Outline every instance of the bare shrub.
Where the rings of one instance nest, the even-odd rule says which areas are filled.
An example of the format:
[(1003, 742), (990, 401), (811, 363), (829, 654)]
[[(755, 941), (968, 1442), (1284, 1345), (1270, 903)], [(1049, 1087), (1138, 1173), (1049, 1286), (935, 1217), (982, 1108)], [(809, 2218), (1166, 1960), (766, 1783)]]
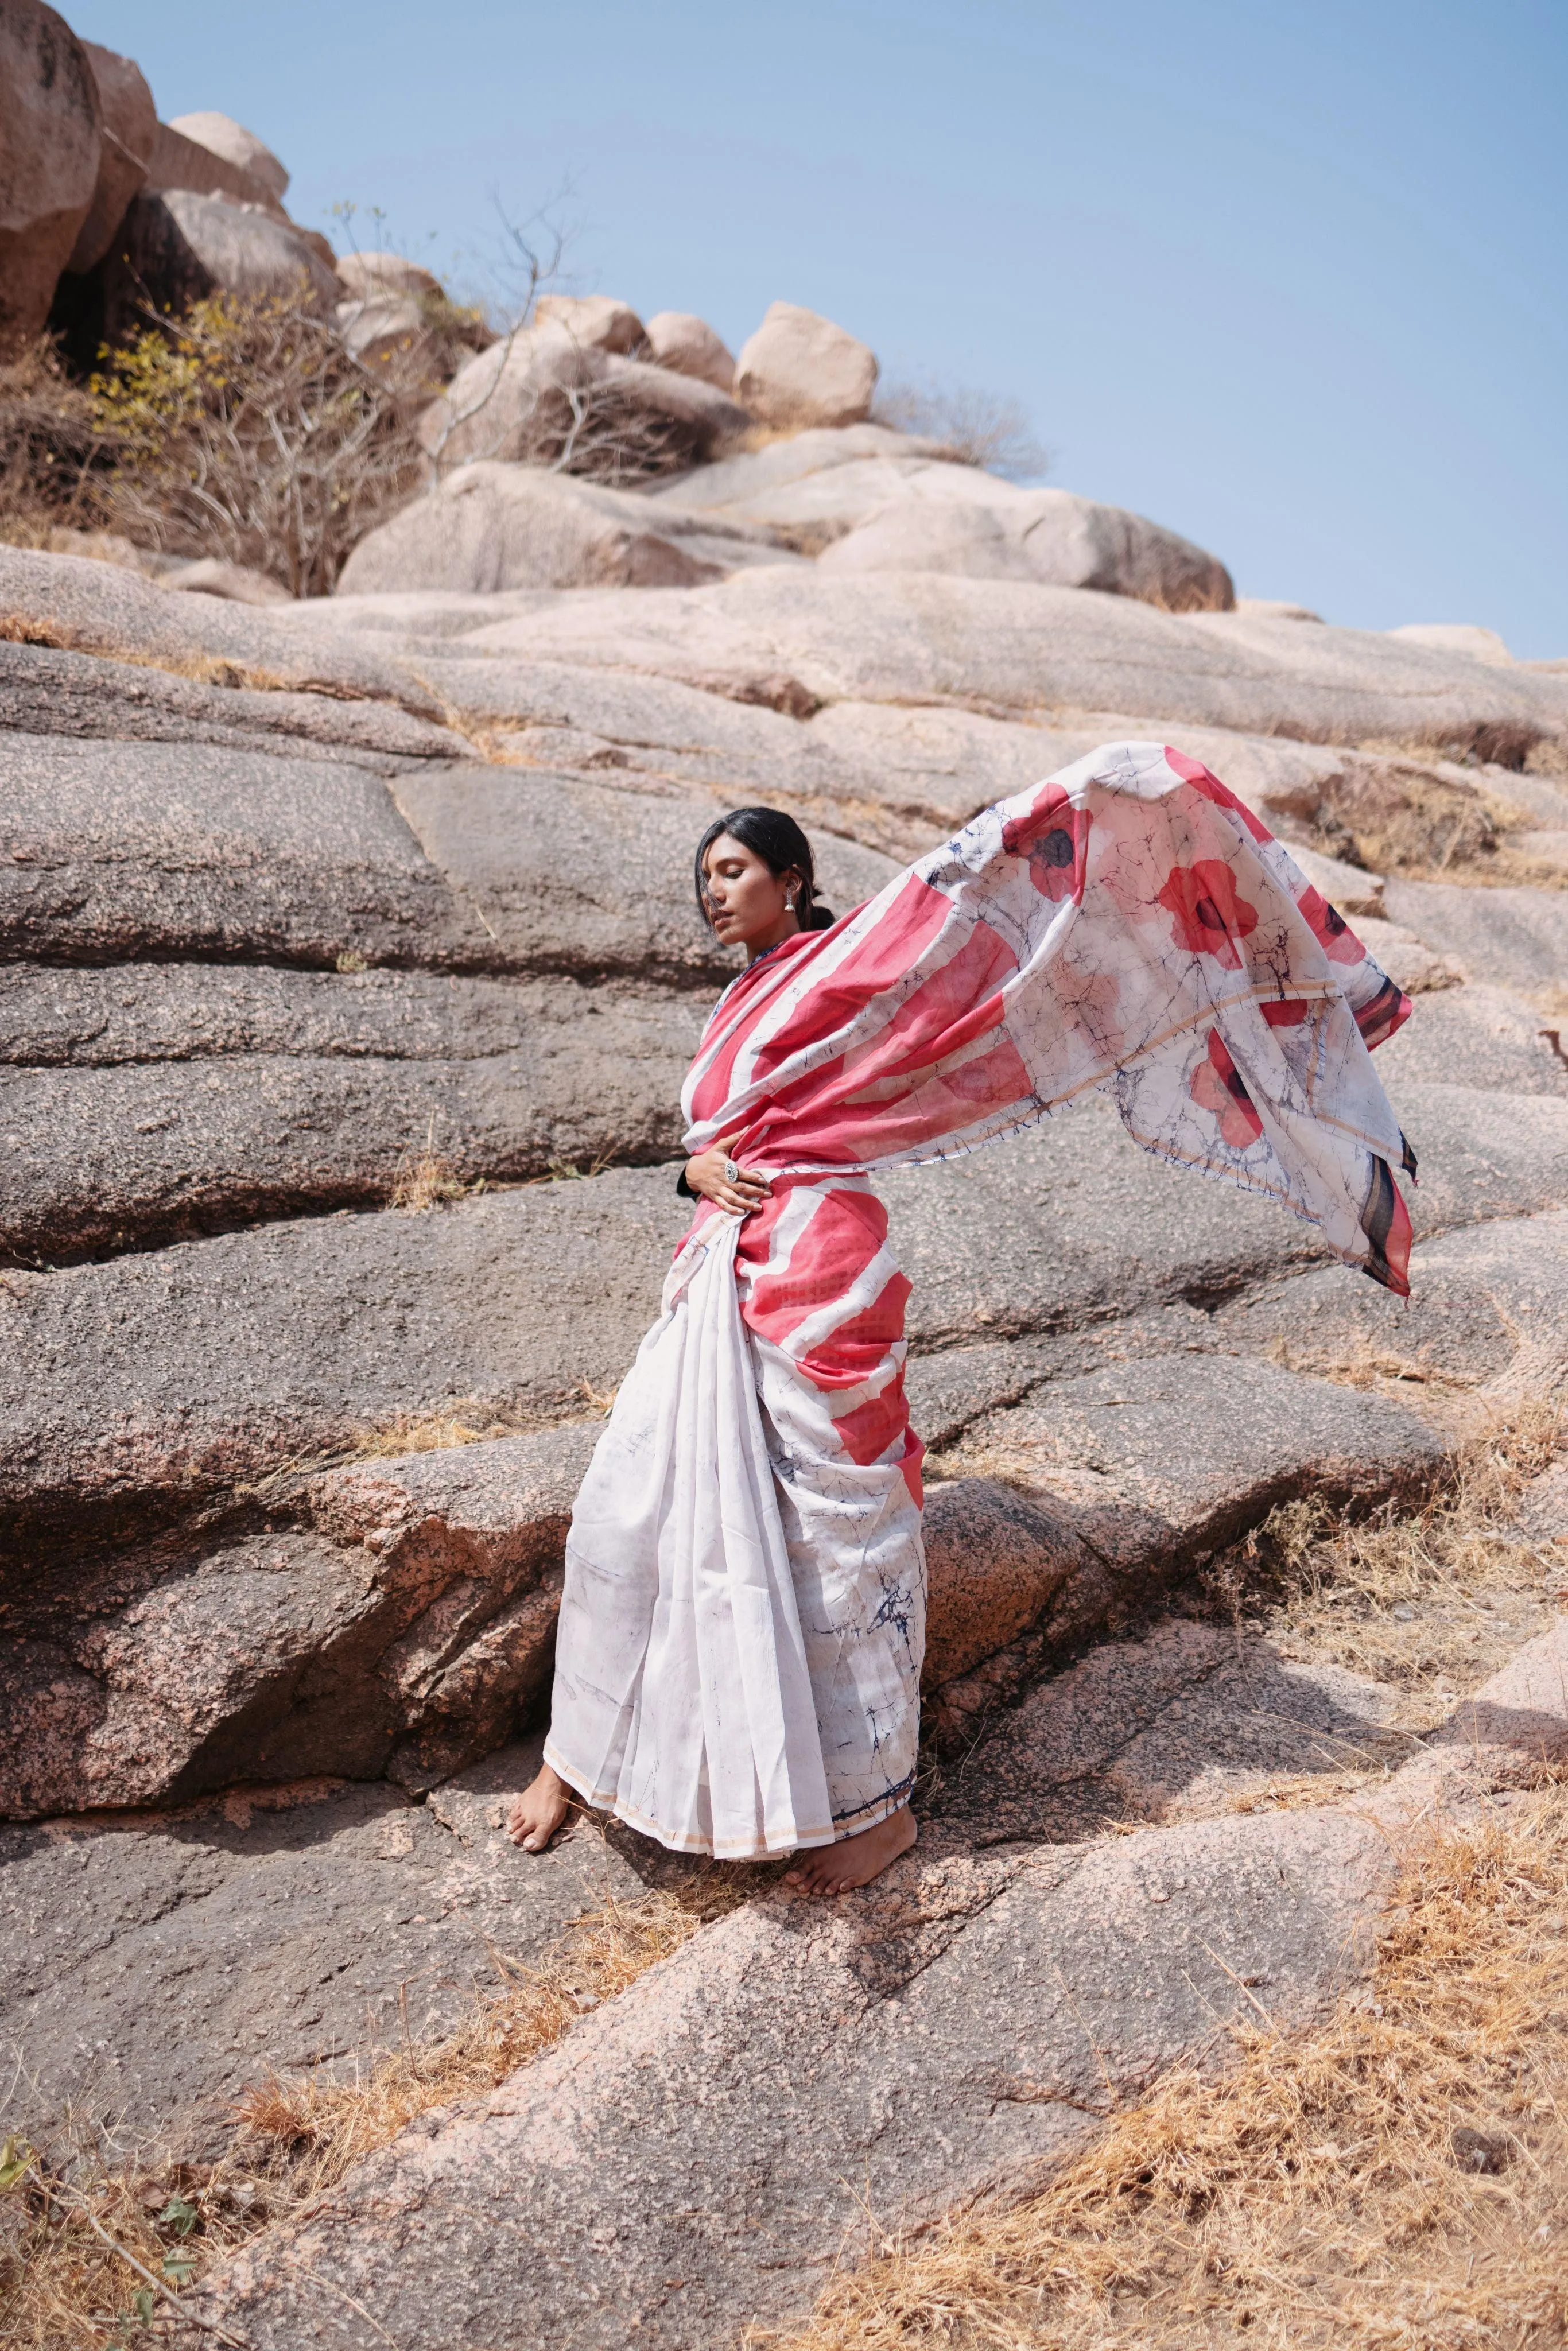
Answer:
[(347, 352), (333, 324), (307, 307), (303, 282), (298, 298), (214, 296), (193, 306), (182, 321), (151, 325), (91, 382), (90, 394), (100, 430), (112, 439), (116, 457), (102, 498), (105, 516), (138, 543), (172, 555), (211, 556), (270, 573), (298, 597), (328, 593), (356, 540), (407, 502), (425, 476), (426, 463), (414, 434), (417, 411), (440, 387), (423, 338), (382, 366), (369, 366)]
[(953, 461), (972, 465), (1015, 482), (1036, 481), (1048, 471), (1049, 455), (1034, 434), (1031, 419), (1020, 403), (998, 394), (967, 386), (893, 381), (880, 388), (872, 412), (873, 420), (898, 431), (937, 440)]
[(0, 369), (0, 542), (43, 548), (58, 529), (94, 529), (105, 521), (104, 490), (119, 445), (107, 433), (94, 395), (68, 378), (53, 344), (45, 338), (18, 360)]

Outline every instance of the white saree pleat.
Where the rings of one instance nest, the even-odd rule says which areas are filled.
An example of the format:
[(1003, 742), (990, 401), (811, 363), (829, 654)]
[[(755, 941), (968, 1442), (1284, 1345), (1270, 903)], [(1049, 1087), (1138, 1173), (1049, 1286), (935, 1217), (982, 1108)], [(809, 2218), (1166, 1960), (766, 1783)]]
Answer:
[(672, 1847), (738, 1859), (833, 1841), (835, 1832), (805, 1647), (747, 1335), (737, 1307), (735, 1259), (737, 1224), (714, 1219), (678, 1258), (666, 1285), (664, 1310), (628, 1374), (576, 1504), (568, 1550), (548, 1761), (577, 1792)]

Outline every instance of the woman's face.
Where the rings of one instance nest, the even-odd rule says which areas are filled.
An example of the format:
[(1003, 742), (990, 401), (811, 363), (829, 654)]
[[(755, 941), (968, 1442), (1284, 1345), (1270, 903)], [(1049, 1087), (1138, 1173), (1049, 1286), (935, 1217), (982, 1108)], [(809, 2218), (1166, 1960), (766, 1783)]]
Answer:
[(727, 833), (717, 836), (704, 857), (705, 891), (714, 934), (722, 945), (746, 947), (754, 954), (778, 944), (799, 928), (797, 915), (788, 901), (799, 892), (800, 877), (791, 871), (777, 877), (760, 856)]

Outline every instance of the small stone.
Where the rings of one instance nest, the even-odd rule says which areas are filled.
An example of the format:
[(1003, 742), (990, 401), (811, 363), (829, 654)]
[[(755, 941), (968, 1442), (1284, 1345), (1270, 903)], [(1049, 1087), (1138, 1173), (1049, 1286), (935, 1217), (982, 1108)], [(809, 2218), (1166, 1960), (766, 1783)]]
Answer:
[(1504, 2171), (1513, 2156), (1513, 2142), (1506, 2137), (1485, 2134), (1467, 2126), (1454, 2128), (1451, 2137), (1451, 2145), (1457, 2164), (1464, 2171), (1494, 2176)]

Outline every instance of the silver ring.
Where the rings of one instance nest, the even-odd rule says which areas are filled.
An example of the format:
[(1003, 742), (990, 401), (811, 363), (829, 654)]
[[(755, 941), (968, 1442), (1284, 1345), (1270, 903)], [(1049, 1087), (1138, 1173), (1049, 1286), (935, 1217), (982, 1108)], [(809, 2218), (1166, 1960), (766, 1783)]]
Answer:
[(741, 1170), (734, 1160), (727, 1158), (724, 1164), (723, 1173), (726, 1180), (732, 1185), (737, 1183), (740, 1177)]

